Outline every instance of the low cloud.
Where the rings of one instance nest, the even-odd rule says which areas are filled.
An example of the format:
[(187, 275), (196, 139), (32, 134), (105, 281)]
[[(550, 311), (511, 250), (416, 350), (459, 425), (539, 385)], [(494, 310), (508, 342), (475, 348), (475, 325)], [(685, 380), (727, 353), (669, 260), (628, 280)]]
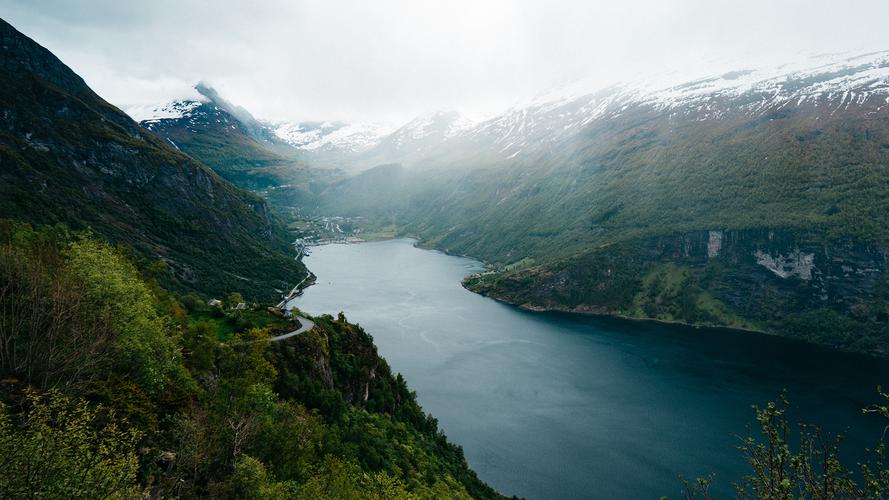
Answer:
[(262, 2), (158, 0), (149, 2), (34, 0), (0, 0), (3, 18), (60, 56), (105, 98), (120, 106), (154, 104), (184, 95), (191, 84), (206, 79), (232, 101), (267, 119), (403, 120), (427, 109), (453, 108), (477, 116), (495, 112), (549, 87), (583, 77), (602, 84), (660, 74), (697, 76), (764, 62), (771, 63), (806, 53), (889, 49), (889, 32), (884, 25), (889, 16), (889, 2), (878, 0), (852, 2), (751, 0), (747, 1), (659, 0), (628, 2), (506, 0), (430, 2), (412, 0), (363, 2), (273, 0)]

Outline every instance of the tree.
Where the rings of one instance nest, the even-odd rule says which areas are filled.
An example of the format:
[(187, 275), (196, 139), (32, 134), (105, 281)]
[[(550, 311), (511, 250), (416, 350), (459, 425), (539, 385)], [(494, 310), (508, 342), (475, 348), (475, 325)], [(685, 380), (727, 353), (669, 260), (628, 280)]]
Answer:
[(64, 386), (72, 389), (83, 388), (105, 370), (110, 363), (114, 348), (115, 329), (108, 311), (96, 309), (92, 301), (82, 293), (84, 283), (67, 272), (67, 266), (55, 233), (45, 229), (39, 233), (26, 226), (6, 228), (6, 240), (0, 243), (0, 373), (6, 377), (19, 379), (44, 390), (51, 387)]
[[(801, 424), (796, 452), (791, 445), (791, 425), (787, 416), (788, 401), (783, 393), (776, 402), (770, 402), (764, 407), (753, 406), (759, 428), (759, 436), (749, 435), (738, 448), (750, 466), (752, 472), (744, 477), (740, 483), (735, 485), (737, 497), (741, 499), (753, 498), (772, 500), (807, 498), (827, 500), (837, 498), (885, 498), (889, 490), (889, 473), (885, 461), (885, 436), (880, 436), (877, 446), (871, 452), (871, 458), (867, 463), (859, 464), (862, 480), (856, 481), (851, 470), (845, 467), (839, 459), (839, 445), (843, 437), (824, 433), (820, 428)], [(685, 481), (683, 496), (688, 499), (701, 497), (710, 498), (709, 490), (713, 480), (712, 476), (693, 482)], [(877, 414), (889, 422), (889, 405), (875, 405), (864, 409), (865, 413)], [(878, 391), (883, 399), (889, 400), (889, 393)]]
[(157, 313), (157, 300), (140, 276), (134, 265), (119, 251), (105, 244), (86, 238), (82, 238), (70, 245), (67, 254), (66, 268), (82, 285), (81, 291), (90, 302), (94, 313), (110, 319), (115, 335), (114, 365), (117, 370), (131, 375), (138, 384), (149, 391), (159, 391), (172, 376), (184, 376), (184, 369), (181, 364), (181, 357), (176, 339), (168, 330), (166, 319)]
[(237, 292), (233, 292), (228, 295), (227, 299), (227, 303), (230, 308), (234, 308), (239, 304), (245, 302), (241, 294)]
[(70, 398), (54, 390), (43, 396), (31, 392), (27, 393), (24, 413), (15, 417), (11, 416), (6, 405), (0, 408), (0, 496), (7, 498), (103, 498), (137, 494), (136, 477), (138, 462), (134, 450), (140, 435), (136, 430), (125, 430), (117, 423), (114, 412), (101, 407), (92, 407), (83, 401)]
[(232, 498), (253, 499), (257, 500), (266, 499), (273, 500), (295, 498), (297, 488), (295, 483), (289, 481), (277, 482), (270, 476), (262, 462), (248, 455), (241, 455), (236, 462), (233, 473), (214, 496)]

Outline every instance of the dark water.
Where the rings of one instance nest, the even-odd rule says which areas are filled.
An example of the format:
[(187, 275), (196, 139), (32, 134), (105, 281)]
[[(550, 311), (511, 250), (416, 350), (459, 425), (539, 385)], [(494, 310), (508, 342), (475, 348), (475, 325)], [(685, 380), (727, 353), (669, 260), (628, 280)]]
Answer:
[[(882, 428), (877, 417), (861, 415), (861, 408), (876, 401), (876, 385), (889, 386), (889, 367), (883, 363), (769, 336), (718, 330), (701, 330), (571, 315), (525, 312), (466, 291), (459, 285), (463, 276), (481, 269), (479, 262), (414, 248), (409, 239), (356, 245), (333, 245), (314, 248), (306, 262), (319, 281), (293, 303), (311, 314), (343, 312), (370, 332), (395, 371), (403, 372), (425, 409), (435, 415), (451, 440), (463, 445), (468, 461), (481, 478), (504, 493), (534, 498), (657, 498), (662, 495), (678, 496), (681, 476), (691, 478), (713, 472), (717, 474), (718, 493), (729, 494), (732, 482), (747, 471), (735, 447), (752, 421), (751, 404), (764, 404), (786, 387), (795, 412), (828, 429), (847, 433), (844, 449), (857, 450), (876, 443)], [(861, 456), (849, 451), (852, 461)]]

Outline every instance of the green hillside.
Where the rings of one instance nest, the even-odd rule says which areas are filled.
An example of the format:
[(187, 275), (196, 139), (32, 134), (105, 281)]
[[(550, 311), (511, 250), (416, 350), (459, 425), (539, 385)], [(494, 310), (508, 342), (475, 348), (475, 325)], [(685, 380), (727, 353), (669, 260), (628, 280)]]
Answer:
[(205, 166), (176, 150), (166, 141), (140, 127), (127, 116), (97, 96), (85, 83), (56, 57), (5, 23), (0, 21), (1, 46), (0, 106), (4, 115), (4, 125), (0, 131), (0, 216), (41, 224), (64, 223), (75, 229), (89, 228), (107, 240), (131, 248), (139, 261), (163, 260), (169, 269), (159, 276), (164, 284), (179, 290), (196, 290), (210, 294), (223, 294), (238, 288), (248, 297), (272, 298), (304, 277), (307, 270), (293, 259), (286, 232), (261, 198), (230, 185)]
[[(4, 221), (0, 225), (0, 338), (9, 348), (0, 353), (0, 446), (5, 462), (0, 474), (0, 490), (4, 497), (93, 498), (175, 497), (180, 498), (495, 498), (500, 497), (468, 468), (461, 448), (448, 442), (434, 418), (424, 413), (401, 376), (394, 374), (378, 353), (369, 334), (343, 317), (317, 316), (313, 330), (274, 344), (268, 337), (297, 326), (260, 308), (244, 311), (207, 307), (199, 297), (172, 294), (147, 277), (118, 249), (86, 235)], [(232, 328), (226, 341), (220, 342), (217, 331)]]
[[(440, 158), (402, 170), (372, 170), (330, 186), (320, 198), (320, 213), (366, 216), (388, 223), (396, 220), (401, 234), (418, 236), (425, 245), (491, 262), (493, 272), (467, 280), (468, 288), (529, 308), (581, 311), (702, 324), (744, 327), (801, 337), (821, 343), (878, 354), (889, 353), (886, 250), (889, 239), (889, 113), (877, 96), (859, 105), (831, 113), (830, 102), (810, 102), (754, 115), (734, 111), (706, 120), (662, 112), (643, 106), (629, 107), (618, 116), (594, 122), (569, 140), (533, 148), (512, 161), (460, 161), (436, 168)], [(682, 295), (651, 291), (651, 277), (666, 264), (683, 267)], [(768, 268), (812, 258), (812, 269), (803, 273)], [(708, 254), (709, 232), (719, 235), (720, 252)], [(656, 306), (641, 306), (651, 292)]]

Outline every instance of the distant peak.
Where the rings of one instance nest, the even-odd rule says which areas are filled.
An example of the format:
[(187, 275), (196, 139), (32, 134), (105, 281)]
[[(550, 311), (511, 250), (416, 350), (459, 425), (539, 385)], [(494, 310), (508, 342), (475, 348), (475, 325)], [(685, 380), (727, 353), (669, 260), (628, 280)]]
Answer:
[(199, 94), (205, 97), (211, 101), (217, 103), (228, 103), (220, 95), (216, 89), (206, 81), (200, 81), (193, 86), (193, 87)]
[(214, 104), (232, 115), (241, 122), (248, 126), (252, 126), (256, 124), (256, 120), (251, 113), (244, 108), (233, 104), (221, 96), (219, 92), (209, 83), (203, 80), (195, 84), (194, 88), (199, 94), (208, 99)]

